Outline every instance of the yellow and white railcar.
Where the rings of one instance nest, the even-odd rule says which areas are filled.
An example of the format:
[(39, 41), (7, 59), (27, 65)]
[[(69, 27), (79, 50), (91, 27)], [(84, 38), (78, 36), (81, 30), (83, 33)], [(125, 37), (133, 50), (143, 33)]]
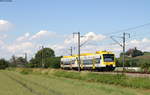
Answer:
[[(81, 63), (80, 65), (81, 69), (90, 69), (105, 70), (109, 70), (111, 71), (115, 69), (116, 65), (115, 60), (115, 56), (112, 52), (104, 51), (97, 51), (97, 52), (93, 54), (91, 53), (85, 53), (80, 55)], [(76, 55), (72, 56), (65, 56), (62, 58), (61, 59), (61, 68), (66, 69), (77, 69), (78, 67), (78, 56)]]

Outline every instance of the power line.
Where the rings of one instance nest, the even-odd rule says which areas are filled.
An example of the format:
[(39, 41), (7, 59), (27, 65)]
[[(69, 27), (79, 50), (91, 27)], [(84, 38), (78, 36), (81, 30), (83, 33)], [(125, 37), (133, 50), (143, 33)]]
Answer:
[(150, 25), (150, 23), (147, 23), (140, 25), (128, 28), (121, 30), (109, 33), (104, 34), (107, 35), (115, 34), (128, 31), (132, 30), (143, 27)]

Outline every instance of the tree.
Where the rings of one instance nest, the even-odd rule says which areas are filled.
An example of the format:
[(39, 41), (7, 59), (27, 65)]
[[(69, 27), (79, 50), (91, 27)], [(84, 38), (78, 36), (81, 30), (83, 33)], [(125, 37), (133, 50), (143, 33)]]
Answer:
[(24, 66), (28, 63), (26, 59), (22, 57), (15, 57), (14, 54), (10, 60), (10, 62), (9, 66), (12, 67), (26, 67)]
[(21, 57), (17, 57), (19, 58), (16, 58), (16, 63), (18, 67), (25, 67), (26, 62), (27, 63), (25, 58)]
[(4, 59), (0, 59), (0, 69), (4, 69), (8, 67), (9, 62)]
[(16, 61), (16, 56), (15, 58), (14, 54), (10, 60), (10, 62), (9, 66), (12, 67), (16, 67), (17, 66)]
[(45, 66), (45, 68), (49, 68), (47, 67), (54, 68), (60, 68), (60, 58), (62, 57), (55, 57), (53, 58), (47, 58), (44, 60)]
[(44, 58), (55, 57), (54, 51), (50, 48), (44, 48), (40, 50), (35, 54), (35, 58), (41, 59)]
[[(128, 56), (133, 57), (145, 55), (144, 54), (143, 52), (139, 50), (135, 47), (135, 48), (130, 49), (125, 52), (125, 55)], [(122, 57), (123, 53), (120, 53), (120, 57)]]
[(49, 48), (44, 48), (40, 50), (35, 54), (35, 58), (32, 58), (29, 63), (28, 66), (29, 67), (33, 67), (31, 68), (39, 67), (37, 68), (41, 67), (48, 68), (48, 67), (53, 68), (60, 68), (60, 58), (62, 57), (55, 57), (55, 54), (53, 50)]
[(36, 67), (42, 67), (42, 63), (41, 63), (40, 59), (36, 58), (32, 58), (29, 63), (28, 65), (27, 63), (27, 67), (35, 68)]
[(133, 57), (145, 55), (144, 54), (143, 52), (139, 50), (135, 47), (136, 48), (130, 49), (126, 52), (126, 55)]

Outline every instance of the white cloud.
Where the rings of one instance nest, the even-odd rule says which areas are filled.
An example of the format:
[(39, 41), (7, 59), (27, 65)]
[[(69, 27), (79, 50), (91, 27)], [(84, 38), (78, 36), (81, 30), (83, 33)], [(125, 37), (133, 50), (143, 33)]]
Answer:
[(0, 39), (4, 39), (8, 37), (6, 34), (1, 34), (0, 37)]
[[(0, 35), (0, 45), (1, 45), (0, 49), (2, 56), (0, 56), (0, 57), (7, 56), (9, 57), (13, 55), (13, 54), (18, 55), (23, 55), (25, 52), (29, 54), (30, 58), (31, 58), (36, 51), (39, 50), (40, 47), (38, 47), (43, 45), (43, 42), (39, 41), (39, 40), (48, 38), (49, 37), (56, 37), (56, 33), (47, 31), (45, 30), (43, 30), (39, 32), (34, 35), (30, 35), (29, 33), (25, 33), (24, 35), (17, 38), (9, 44), (6, 42), (5, 44), (3, 40), (8, 36), (6, 35)], [(5, 23), (4, 21), (3, 23)], [(46, 47), (46, 44), (45, 45)]]
[(37, 33), (30, 38), (31, 40), (34, 39), (38, 39), (44, 37), (52, 37), (56, 34), (54, 32), (50, 32), (46, 30), (41, 30), (41, 31)]
[(20, 51), (24, 52), (24, 50), (28, 49), (33, 48), (34, 44), (33, 46), (33, 43), (29, 42), (26, 42), (22, 43), (14, 44), (6, 46), (6, 48), (7, 48), (9, 52), (14, 53)]
[(3, 45), (4, 43), (1, 39), (0, 41), (0, 45)]
[[(97, 34), (93, 32), (89, 32), (84, 35), (83, 36), (82, 38), (81, 36), (81, 43), (83, 43), (87, 41), (97, 42), (100, 41), (104, 40), (106, 37), (106, 36), (99, 34)], [(78, 36), (75, 36), (74, 39), (72, 35), (70, 35), (65, 39), (64, 44), (68, 45), (67, 44), (77, 43), (77, 41), (78, 41), (76, 37)]]
[(143, 38), (142, 41), (144, 43), (150, 43), (150, 39), (146, 38)]
[[(106, 38), (106, 36), (100, 34), (96, 34), (93, 32), (88, 32), (88, 33), (84, 35), (87, 40), (98, 41), (100, 41)], [(81, 39), (84, 40), (84, 39), (85, 38)]]
[(149, 49), (150, 45), (150, 39), (146, 38), (142, 38), (144, 39), (138, 40), (135, 39), (130, 41), (127, 45), (128, 48), (127, 49), (136, 47), (141, 50), (144, 51), (150, 51), (150, 47)]
[(0, 20), (0, 32), (2, 32), (9, 31), (12, 27), (13, 26), (9, 21), (5, 20)]
[(135, 40), (131, 40), (128, 44), (134, 46), (135, 45), (140, 46), (148, 44), (150, 44), (150, 39), (146, 38), (144, 38), (140, 40), (133, 39)]
[[(1, 35), (0, 37), (0, 45), (2, 46), (0, 49), (2, 52), (6, 52), (2, 54), (11, 56), (12, 54), (19, 55), (23, 55), (25, 52), (29, 54), (29, 56), (33, 56), (36, 51), (40, 49), (39, 45), (40, 46), (43, 45), (43, 41), (39, 41), (39, 40), (48, 38), (52, 37), (55, 40), (57, 36), (56, 37), (56, 33), (47, 31), (48, 30), (42, 30), (40, 31), (34, 35), (28, 34), (30, 33), (25, 33), (24, 35), (17, 38), (14, 42), (10, 44), (4, 43), (4, 41), (2, 39), (7, 37), (7, 35)], [(81, 47), (81, 53), (95, 53), (96, 51), (100, 51), (104, 50), (113, 51), (118, 57), (121, 51), (122, 53), (122, 47), (121, 47), (118, 45), (110, 45), (108, 40), (105, 44), (106, 36), (105, 35), (97, 34), (93, 32), (89, 32), (84, 35), (83, 36), (85, 37), (81, 37), (81, 44), (87, 41), (87, 43)], [(61, 41), (59, 43), (55, 43), (50, 45), (47, 45), (46, 41), (49, 42), (50, 42), (49, 40), (47, 41), (46, 39), (44, 45), (49, 47), (55, 50), (56, 55), (69, 55), (70, 51), (69, 50), (70, 46), (77, 47), (77, 37), (76, 35), (73, 39), (73, 35), (69, 35), (62, 40), (62, 38), (60, 38), (64, 35), (60, 35), (61, 37), (57, 38)], [(132, 40), (127, 43), (126, 44), (126, 50), (128, 50), (130, 48), (136, 47), (141, 50), (144, 51), (150, 51), (150, 39), (148, 38), (144, 38), (140, 40), (133, 39), (135, 40)], [(73, 48), (73, 53), (76, 54), (77, 54), (77, 48)], [(101, 43), (105, 43), (104, 44), (101, 44)], [(98, 44), (96, 43), (100, 43), (100, 44)], [(91, 43), (93, 44), (90, 44)]]
[[(81, 48), (81, 53), (91, 53), (89, 52), (94, 53), (95, 51), (99, 51), (106, 50), (111, 51), (115, 53), (118, 58), (119, 55), (122, 51), (122, 47), (121, 47), (117, 44), (113, 45), (115, 44), (111, 45), (113, 44), (103, 44), (105, 45), (101, 44), (100, 45), (96, 44), (95, 45), (93, 44), (87, 44), (82, 47)], [(54, 49), (58, 55), (68, 55), (69, 50), (70, 46), (77, 46), (77, 38), (74, 38), (74, 40), (72, 35), (69, 35), (64, 41), (62, 44), (58, 44), (54, 46), (56, 47)], [(144, 51), (150, 51), (150, 39), (148, 38), (144, 38), (140, 40), (135, 39), (130, 41), (126, 43), (126, 50), (130, 49), (128, 48), (132, 48), (136, 47), (141, 50)], [(83, 42), (88, 40), (93, 42), (92, 43), (96, 42), (97, 40), (98, 42), (101, 41), (103, 42), (106, 37), (105, 35), (98, 34), (92, 33), (94, 32), (90, 32), (86, 34), (83, 36), (87, 36), (87, 38), (83, 39), (81, 39), (82, 41)], [(74, 53), (77, 53), (77, 47), (74, 51)], [(63, 53), (61, 52), (64, 51)]]
[(136, 44), (136, 45), (141, 43), (141, 42), (135, 39), (133, 40), (131, 40), (130, 43), (132, 44)]
[(74, 39), (72, 35), (68, 35), (70, 36), (66, 37), (65, 41), (64, 39), (64, 44), (67, 45), (73, 43), (74, 43), (75, 40)]
[[(64, 55), (69, 54), (69, 50), (70, 46), (76, 47), (77, 45), (77, 40), (78, 42), (77, 38), (77, 34), (73, 39), (73, 35), (68, 35), (68, 38), (67, 36), (62, 44), (56, 44), (52, 46), (54, 49), (57, 55)], [(106, 36), (99, 34), (97, 34), (93, 32), (89, 32), (87, 33), (81, 37), (81, 44), (85, 43), (83, 42), (90, 42), (94, 43), (96, 42), (103, 41), (106, 37)], [(100, 46), (99, 47), (96, 45), (91, 45), (87, 43), (85, 44), (87, 45), (84, 45), (81, 49), (82, 54), (84, 52), (92, 52), (100, 49), (101, 50), (105, 50), (106, 48), (105, 46), (104, 48)], [(77, 53), (77, 48), (74, 48), (74, 53)]]
[(17, 38), (16, 40), (19, 41), (24, 41), (28, 39), (30, 35), (29, 33), (26, 33), (22, 36)]

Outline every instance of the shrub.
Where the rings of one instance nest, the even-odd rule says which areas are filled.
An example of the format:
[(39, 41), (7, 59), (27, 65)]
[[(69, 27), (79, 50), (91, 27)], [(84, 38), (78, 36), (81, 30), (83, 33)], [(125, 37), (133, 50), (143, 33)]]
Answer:
[(141, 68), (145, 71), (143, 72), (148, 72), (148, 71), (150, 67), (150, 63), (146, 62), (142, 64), (141, 63)]
[(0, 69), (4, 69), (8, 67), (9, 62), (4, 59), (0, 59)]

